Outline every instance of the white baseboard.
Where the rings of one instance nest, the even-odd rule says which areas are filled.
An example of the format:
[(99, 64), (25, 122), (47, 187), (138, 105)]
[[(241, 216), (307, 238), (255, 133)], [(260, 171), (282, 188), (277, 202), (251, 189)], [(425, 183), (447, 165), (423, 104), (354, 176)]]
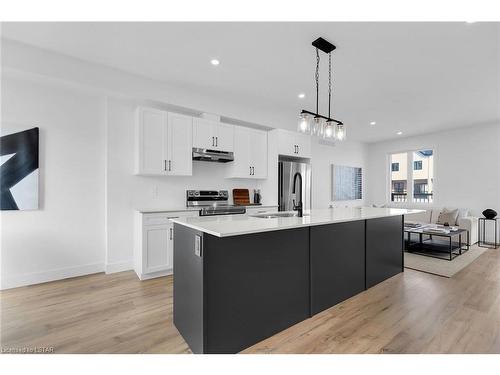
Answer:
[(169, 270), (160, 271), (156, 272), (147, 274), (143, 274), (139, 275), (136, 270), (136, 273), (141, 281), (155, 278), (160, 277), (171, 275), (173, 274), (173, 270), (171, 269)]
[(95, 264), (90, 264), (72, 267), (58, 269), (40, 272), (24, 274), (2, 278), (0, 288), (1, 290), (36, 284), (85, 275), (102, 272), (104, 271), (104, 263), (93, 263)]
[(108, 274), (120, 272), (124, 271), (133, 270), (134, 266), (133, 265), (133, 261), (124, 261), (120, 262), (108, 263), (105, 266), (105, 270), (106, 274)]

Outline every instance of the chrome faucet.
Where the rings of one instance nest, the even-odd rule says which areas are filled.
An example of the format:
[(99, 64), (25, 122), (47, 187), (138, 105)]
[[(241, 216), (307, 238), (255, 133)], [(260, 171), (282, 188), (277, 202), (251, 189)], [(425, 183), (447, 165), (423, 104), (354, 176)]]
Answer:
[(300, 194), (298, 194), (299, 201), (297, 205), (295, 199), (293, 199), (293, 210), (299, 211), (298, 212), (298, 217), (303, 217), (303, 212), (302, 191), (302, 177), (300, 173), (296, 172), (294, 176), (292, 193), (295, 194), (296, 192), (296, 185), (297, 179), (299, 179), (300, 189)]

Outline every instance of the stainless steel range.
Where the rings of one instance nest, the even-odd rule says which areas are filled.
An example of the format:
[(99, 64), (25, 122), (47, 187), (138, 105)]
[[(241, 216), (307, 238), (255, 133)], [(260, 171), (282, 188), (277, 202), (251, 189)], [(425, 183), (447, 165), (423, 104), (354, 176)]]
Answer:
[(199, 216), (229, 215), (238, 214), (243, 214), (246, 212), (246, 208), (241, 206), (232, 205), (228, 204), (229, 194), (227, 190), (187, 190), (186, 195), (186, 207), (200, 207)]

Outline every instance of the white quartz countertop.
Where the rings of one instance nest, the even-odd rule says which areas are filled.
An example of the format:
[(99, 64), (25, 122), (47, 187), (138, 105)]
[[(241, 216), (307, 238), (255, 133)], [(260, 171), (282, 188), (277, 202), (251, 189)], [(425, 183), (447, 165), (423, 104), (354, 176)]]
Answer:
[(417, 210), (390, 208), (359, 207), (361, 208), (344, 208), (314, 209), (304, 213), (304, 217), (261, 218), (248, 215), (237, 215), (181, 218), (171, 219), (174, 223), (180, 224), (199, 231), (219, 237), (224, 237), (271, 231), (313, 226), (386, 217), (404, 215), (422, 212), (422, 210)]
[[(200, 207), (190, 207), (182, 206), (184, 207), (180, 207), (174, 208), (176, 207), (160, 208), (139, 208), (135, 210), (145, 214), (147, 213), (151, 213), (174, 212), (179, 212), (198, 211), (202, 208)], [(241, 207), (245, 207), (249, 209), (254, 208), (259, 209), (263, 208), (264, 209), (268, 208), (270, 209), (275, 208), (278, 206), (276, 205), (246, 205)]]

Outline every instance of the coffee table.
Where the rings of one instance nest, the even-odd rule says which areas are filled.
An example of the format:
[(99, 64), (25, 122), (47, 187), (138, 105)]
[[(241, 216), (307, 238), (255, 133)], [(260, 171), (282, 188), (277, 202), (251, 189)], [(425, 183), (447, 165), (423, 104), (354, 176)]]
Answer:
[[(469, 250), (469, 232), (464, 229), (457, 229), (448, 233), (432, 231), (429, 226), (425, 226), (419, 227), (404, 227), (404, 231), (407, 235), (406, 244), (406, 250), (412, 253), (451, 261), (456, 257)], [(412, 242), (411, 235), (418, 235), (418, 241)], [(446, 238), (445, 240), (435, 241), (434, 237)], [(466, 236), (467, 240), (463, 245), (462, 241), (462, 236)], [(427, 239), (423, 239), (424, 235), (430, 237)], [(436, 254), (444, 254), (446, 257), (441, 256)]]

